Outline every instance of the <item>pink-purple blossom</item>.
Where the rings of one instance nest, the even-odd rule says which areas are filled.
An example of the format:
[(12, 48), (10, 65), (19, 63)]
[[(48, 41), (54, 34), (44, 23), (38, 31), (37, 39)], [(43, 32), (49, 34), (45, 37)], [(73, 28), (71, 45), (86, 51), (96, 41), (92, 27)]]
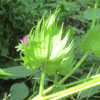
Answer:
[(28, 34), (24, 36), (23, 39), (20, 40), (20, 44), (19, 42), (18, 45), (24, 44), (24, 45), (28, 46), (28, 44), (29, 34)]

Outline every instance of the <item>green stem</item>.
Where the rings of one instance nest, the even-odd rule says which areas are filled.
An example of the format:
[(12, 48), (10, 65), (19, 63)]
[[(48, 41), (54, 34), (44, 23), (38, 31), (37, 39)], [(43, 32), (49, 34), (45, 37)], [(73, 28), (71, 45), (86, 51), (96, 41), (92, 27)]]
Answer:
[(96, 13), (98, 2), (98, 0), (96, 0), (94, 8), (94, 12), (92, 24), (91, 28), (94, 28), (95, 25)]
[(60, 80), (58, 84), (61, 84), (73, 73), (83, 62), (90, 53), (88, 52), (87, 51), (84, 55), (76, 65), (70, 72), (71, 73), (69, 73), (61, 80)]
[(57, 72), (56, 71), (54, 78), (54, 84), (56, 85), (57, 84), (58, 76)]
[(100, 77), (98, 77), (89, 81), (76, 86), (63, 90), (59, 92), (57, 92), (53, 94), (43, 97), (43, 100), (57, 100), (68, 96), (76, 93), (87, 89), (98, 85), (100, 84)]
[(56, 87), (55, 84), (51, 86), (45, 90), (44, 89), (43, 95), (44, 95), (50, 92)]
[(33, 97), (35, 95), (35, 91), (36, 85), (36, 77), (35, 77), (33, 89)]
[(54, 89), (57, 85), (58, 75), (56, 71), (54, 78), (54, 85), (53, 85), (47, 89), (43, 92), (44, 95), (48, 93)]
[(42, 67), (41, 78), (40, 87), (39, 91), (39, 95), (42, 96), (43, 94), (44, 83), (45, 75), (45, 68), (44, 63)]
[[(89, 77), (91, 78), (81, 80), (76, 82), (71, 83), (63, 86), (62, 87), (61, 89), (67, 88), (74, 85), (81, 83), (85, 81), (90, 81), (88, 80), (94, 79), (100, 77), (100, 74), (97, 75)], [(43, 94), (44, 94), (51, 91), (54, 87), (55, 88), (54, 84), (53, 86), (52, 86), (43, 92)], [(38, 94), (36, 97), (31, 100), (39, 100), (41, 98)]]
[(72, 83), (61, 86), (62, 87), (58, 89), (63, 89), (74, 86), (75, 85), (77, 85), (83, 82), (85, 82), (95, 78), (100, 77), (100, 74), (87, 78), (74, 82), (72, 82)]
[(72, 71), (71, 69), (71, 72), (65, 76), (62, 80), (58, 82), (58, 85), (57, 83), (55, 87), (55, 84), (50, 87), (43, 92), (43, 94), (46, 94), (53, 90), (53, 89), (61, 84), (74, 72), (82, 63), (90, 53), (88, 52), (84, 54), (84, 55), (76, 65), (73, 69)]

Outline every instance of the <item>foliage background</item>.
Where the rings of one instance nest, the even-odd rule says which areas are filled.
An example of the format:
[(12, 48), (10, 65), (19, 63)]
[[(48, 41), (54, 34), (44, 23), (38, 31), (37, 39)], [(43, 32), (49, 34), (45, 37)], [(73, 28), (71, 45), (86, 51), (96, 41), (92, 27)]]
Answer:
[[(23, 71), (18, 73), (18, 70), (15, 66), (20, 66), (19, 52), (16, 52), (15, 46), (17, 45), (21, 38), (27, 34), (28, 34), (31, 28), (36, 25), (37, 21), (42, 17), (45, 11), (47, 16), (48, 15), (51, 9), (52, 13), (56, 8), (59, 5), (61, 8), (61, 10), (58, 17), (59, 17), (59, 21), (60, 25), (63, 21), (65, 28), (70, 25), (75, 31), (74, 37), (75, 41), (75, 58), (77, 62), (80, 58), (81, 58), (82, 54), (79, 47), (79, 41), (80, 39), (86, 32), (90, 27), (92, 19), (93, 11), (94, 4), (95, 0), (0, 0), (0, 68), (7, 68), (7, 71), (11, 70), (10, 68), (14, 68), (14, 73), (18, 74), (20, 73), (20, 77), (13, 78), (3, 77), (0, 78), (0, 97), (1, 99), (8, 96), (10, 90), (12, 93), (13, 89), (10, 87), (15, 83), (20, 87), (17, 83), (23, 82), (27, 84), (26, 88), (25, 88), (29, 93), (31, 96), (32, 90), (31, 88), (33, 83), (36, 81), (32, 81), (32, 77), (28, 77), (30, 79), (27, 79), (27, 77), (28, 76), (33, 74), (33, 73), (29, 72), (29, 74), (27, 71), (27, 75), (24, 73), (25, 69), (21, 69)], [(96, 74), (97, 70), (99, 74), (99, 69), (100, 59), (92, 55), (90, 55), (82, 65), (65, 83), (71, 82), (77, 80), (87, 77), (87, 76), (90, 71), (90, 75)], [(91, 90), (87, 90), (87, 92), (80, 93), (79, 97), (74, 97), (82, 100), (82, 98), (88, 98), (85, 100), (89, 100), (89, 95), (93, 100), (99, 98), (100, 98), (99, 94), (100, 88), (96, 87), (95, 88)], [(54, 78), (46, 76), (46, 78), (45, 85), (48, 86), (52, 84), (52, 79)], [(39, 79), (40, 75), (39, 71), (35, 72), (34, 73), (35, 77), (37, 78), (36, 84), (39, 85)], [(99, 23), (100, 19), (100, 8), (97, 9), (97, 14), (96, 18)], [(68, 100), (74, 100), (73, 97), (69, 97), (70, 99)], [(18, 99), (20, 100), (25, 98), (27, 97), (22, 97), (24, 98)], [(100, 2), (98, 6), (99, 8), (100, 6)], [(61, 77), (63, 76), (59, 76), (59, 80)], [(29, 89), (28, 91), (27, 89), (27, 85)], [(9, 98), (12, 100), (16, 100), (12, 98), (13, 99)], [(38, 90), (38, 87), (35, 89)], [(98, 93), (95, 95), (93, 94)], [(89, 93), (88, 95), (86, 94)], [(22, 83), (21, 86), (22, 87)]]

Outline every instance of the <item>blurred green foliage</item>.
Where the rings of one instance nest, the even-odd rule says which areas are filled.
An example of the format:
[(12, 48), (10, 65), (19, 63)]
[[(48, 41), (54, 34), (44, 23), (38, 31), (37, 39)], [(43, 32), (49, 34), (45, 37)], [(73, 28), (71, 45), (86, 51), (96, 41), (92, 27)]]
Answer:
[[(0, 68), (12, 67), (17, 65), (20, 65), (18, 59), (18, 62), (15, 62), (16, 58), (20, 57), (18, 53), (16, 53), (15, 47), (18, 43), (22, 37), (29, 33), (29, 31), (32, 27), (36, 25), (37, 21), (42, 17), (45, 11), (47, 16), (49, 12), (55, 10), (55, 9), (59, 4), (59, 6), (61, 9), (59, 16), (59, 20), (61, 24), (64, 21), (65, 26), (68, 25), (72, 26), (75, 30), (76, 32), (74, 35), (75, 43), (76, 61), (77, 61), (81, 58), (82, 54), (80, 51), (79, 45), (80, 37), (86, 33), (86, 32), (90, 27), (93, 13), (92, 13), (95, 0), (0, 0)], [(91, 66), (95, 65), (95, 67), (92, 71), (92, 75), (95, 75), (96, 71), (97, 72), (99, 64), (100, 64), (100, 59), (92, 55), (90, 55), (82, 65), (74, 74), (75, 77), (79, 79), (80, 78), (86, 77), (90, 70), (91, 70)], [(4, 92), (4, 87), (2, 90), (1, 88), (3, 87), (1, 84), (6, 84), (4, 80), (4, 82), (1, 81), (0, 83), (0, 94), (0, 98), (1, 100), (3, 96), (1, 96), (3, 94), (9, 90), (5, 91)], [(17, 69), (14, 67), (14, 69), (4, 69), (7, 70), (9, 73), (9, 70), (14, 73), (16, 74), (17, 72), (19, 75), (18, 69)], [(52, 81), (53, 78), (52, 77), (48, 77), (46, 83), (47, 81), (47, 86), (51, 84), (50, 80)], [(100, 21), (100, 17), (99, 19), (100, 13), (100, 8), (96, 11), (98, 12), (97, 17), (98, 21)], [(88, 95), (89, 97), (99, 91), (97, 90), (99, 89), (95, 90), (95, 93), (90, 91), (91, 94)], [(87, 95), (83, 93), (83, 94), (79, 95), (82, 97), (80, 98), (85, 98)], [(22, 69), (21, 76), (24, 76), (22, 75), (25, 70)], [(74, 78), (72, 78), (68, 80), (71, 81), (76, 79)], [(39, 81), (37, 78), (37, 83), (39, 86)], [(39, 72), (36, 76), (36, 77), (40, 75), (40, 73)], [(32, 85), (33, 83), (33, 82), (30, 78)], [(100, 2), (98, 6), (98, 7), (100, 7)], [(32, 93), (32, 91), (34, 90), (30, 89)], [(38, 87), (35, 89), (38, 90)], [(11, 83), (9, 82), (9, 84), (13, 84)], [(3, 71), (1, 70), (0, 70), (1, 72)], [(62, 77), (60, 76), (59, 76), (60, 78)]]
[[(71, 26), (74, 26), (74, 24), (73, 22), (75, 18), (79, 21), (83, 20), (82, 19), (82, 17), (80, 17), (82, 12), (80, 11), (81, 7), (82, 9), (86, 9), (88, 7), (90, 0), (87, 0), (87, 2), (82, 2), (85, 3), (83, 7), (82, 3), (78, 0), (77, 1), (67, 0), (69, 1), (65, 0), (0, 0), (0, 20), (1, 18), (0, 25), (0, 56), (6, 57), (8, 56), (13, 57), (15, 58), (17, 55), (14, 48), (17, 44), (20, 39), (26, 34), (28, 34), (30, 29), (37, 23), (38, 19), (40, 19), (43, 15), (44, 12), (47, 12), (47, 16), (50, 11), (50, 10), (54, 10), (57, 6), (58, 4), (61, 8), (61, 13), (59, 15), (59, 20), (62, 22), (64, 19), (65, 21), (68, 16), (69, 18), (70, 19), (65, 22), (68, 24), (70, 24), (72, 21), (73, 25)], [(91, 1), (90, 5), (94, 4)], [(10, 59), (9, 57), (7, 58)]]
[[(39, 18), (41, 18), (44, 12), (48, 11), (49, 7), (55, 8), (57, 6), (55, 5), (49, 5), (48, 6), (49, 2), (54, 2), (54, 0), (48, 0), (50, 1), (44, 0), (0, 0), (0, 20), (1, 18), (0, 25), (0, 57), (4, 58), (2, 59), (0, 59), (1, 66), (7, 59), (7, 61), (10, 60), (10, 61), (15, 59), (12, 59), (17, 57), (17, 56), (16, 52), (14, 48), (18, 43), (21, 38), (26, 34), (28, 34), (30, 29), (36, 24)], [(6, 65), (2, 66), (5, 67), (5, 66)]]

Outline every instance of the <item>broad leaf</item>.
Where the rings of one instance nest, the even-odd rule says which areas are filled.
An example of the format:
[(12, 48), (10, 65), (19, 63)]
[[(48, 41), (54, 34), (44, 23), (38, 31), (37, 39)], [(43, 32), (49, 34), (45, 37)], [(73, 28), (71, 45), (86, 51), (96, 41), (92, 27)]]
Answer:
[(10, 100), (24, 100), (24, 98), (26, 98), (28, 96), (29, 92), (29, 90), (27, 86), (23, 83), (17, 83), (13, 85), (12, 85), (10, 89), (10, 91), (11, 95)]
[(100, 90), (100, 86), (96, 86), (96, 87), (91, 88), (81, 92), (80, 97), (80, 99), (88, 97), (90, 97), (95, 94), (99, 92)]
[(28, 76), (32, 75), (38, 72), (37, 70), (34, 71), (26, 69), (25, 67), (21, 66), (15, 66), (17, 67), (6, 68), (2, 70), (6, 73), (12, 74), (11, 75), (13, 76), (7, 76), (2, 78), (7, 79), (13, 79), (20, 78), (24, 78)]
[[(88, 9), (87, 9), (83, 12), (85, 19), (90, 20), (94, 19), (93, 18), (94, 10), (94, 8), (90, 8)], [(97, 8), (96, 15), (96, 19), (100, 19), (100, 8)]]

